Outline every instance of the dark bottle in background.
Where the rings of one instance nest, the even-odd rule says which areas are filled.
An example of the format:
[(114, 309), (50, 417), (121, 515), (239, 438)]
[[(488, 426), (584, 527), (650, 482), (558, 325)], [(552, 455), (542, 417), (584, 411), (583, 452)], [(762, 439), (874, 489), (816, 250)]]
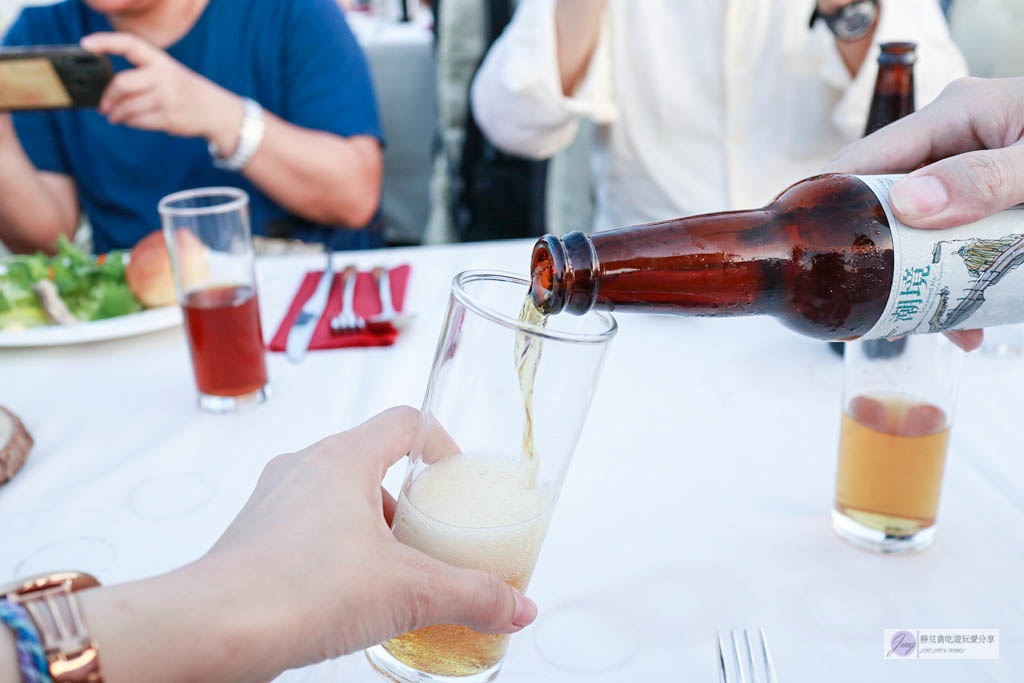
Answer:
[(892, 42), (882, 44), (878, 60), (878, 75), (865, 129), (864, 137), (889, 124), (915, 111), (915, 101), (913, 67), (916, 60), (916, 45), (911, 42)]
[[(864, 134), (866, 136), (891, 123), (915, 111), (915, 97), (913, 67), (916, 60), (916, 45), (911, 42), (890, 42), (880, 45), (881, 51), (878, 58), (878, 73)], [(905, 346), (905, 337), (891, 341), (877, 339), (866, 343), (865, 353), (869, 357), (876, 358), (895, 357), (902, 353)], [(843, 342), (830, 342), (831, 349), (842, 356), (844, 349)]]

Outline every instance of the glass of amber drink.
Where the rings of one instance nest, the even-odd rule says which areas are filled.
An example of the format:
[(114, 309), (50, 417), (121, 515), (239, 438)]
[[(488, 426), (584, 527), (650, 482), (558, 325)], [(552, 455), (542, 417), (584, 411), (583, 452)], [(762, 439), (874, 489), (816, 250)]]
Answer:
[[(534, 569), (565, 474), (584, 423), (608, 347), (617, 329), (612, 316), (594, 311), (583, 316), (557, 316), (547, 320), (524, 302), (530, 282), (512, 275), (471, 271), (456, 276), (422, 408), (421, 422), (391, 527), (397, 539), (451, 565), (487, 570), (524, 592)], [(366, 651), (372, 666), (392, 682), (457, 681), (468, 683), (493, 680), (498, 674), (510, 636), (482, 634), (460, 625), (437, 625), (406, 633)]]
[(213, 412), (227, 412), (247, 404), (262, 402), (270, 396), (254, 269), (254, 252), (250, 228), (248, 194), (237, 188), (215, 187), (183, 191), (164, 197), (158, 205), (178, 299), (182, 308), (201, 408)]
[(934, 541), (936, 517), (961, 369), (963, 353), (941, 334), (911, 335), (895, 341), (869, 341), (846, 343), (845, 380), (835, 501), (831, 522), (837, 534), (857, 545), (880, 552), (891, 553), (923, 549)]

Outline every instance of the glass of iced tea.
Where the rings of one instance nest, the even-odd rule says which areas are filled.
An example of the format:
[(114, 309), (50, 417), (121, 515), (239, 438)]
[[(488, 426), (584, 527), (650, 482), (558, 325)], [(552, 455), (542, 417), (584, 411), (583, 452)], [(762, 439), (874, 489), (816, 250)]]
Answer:
[(842, 537), (862, 547), (881, 552), (892, 553), (923, 549), (934, 540), (936, 517), (962, 362), (963, 353), (940, 334), (910, 336), (893, 341), (882, 340), (846, 343), (845, 376), (835, 503), (832, 513), (832, 527)]
[(213, 412), (227, 412), (247, 404), (262, 402), (270, 396), (254, 269), (254, 252), (250, 228), (248, 195), (238, 188), (215, 187), (178, 192), (163, 198), (158, 206), (179, 302), (182, 307), (201, 408)]
[[(613, 317), (602, 312), (546, 318), (526, 299), (530, 281), (507, 274), (470, 271), (456, 276), (421, 413), (422, 418), (392, 522), (393, 535), (400, 541), (449, 564), (489, 571), (523, 592), (527, 588), (616, 326)], [(388, 680), (400, 683), (442, 682), (477, 683), (497, 677), (510, 638), (506, 635), (480, 633), (462, 625), (433, 625), (400, 635), (366, 651), (371, 664)]]

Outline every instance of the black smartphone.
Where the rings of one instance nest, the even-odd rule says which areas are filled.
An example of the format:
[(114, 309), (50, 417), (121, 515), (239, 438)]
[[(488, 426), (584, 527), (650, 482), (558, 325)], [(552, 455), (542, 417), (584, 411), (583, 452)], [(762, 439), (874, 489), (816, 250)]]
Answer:
[(97, 107), (103, 92), (114, 75), (108, 56), (89, 52), (75, 45), (55, 46), (10, 47), (0, 49), (0, 111), (21, 111)]

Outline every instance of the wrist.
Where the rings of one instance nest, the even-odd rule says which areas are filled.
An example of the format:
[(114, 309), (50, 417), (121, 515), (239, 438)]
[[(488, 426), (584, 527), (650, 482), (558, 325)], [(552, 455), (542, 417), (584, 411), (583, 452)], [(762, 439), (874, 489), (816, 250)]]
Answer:
[(244, 98), (214, 85), (207, 108), (206, 123), (207, 127), (203, 136), (208, 142), (214, 145), (222, 158), (226, 158), (232, 155), (238, 145), (244, 113)]
[(0, 159), (8, 159), (17, 154), (21, 148), (13, 122), (12, 116), (8, 113), (0, 113)]

